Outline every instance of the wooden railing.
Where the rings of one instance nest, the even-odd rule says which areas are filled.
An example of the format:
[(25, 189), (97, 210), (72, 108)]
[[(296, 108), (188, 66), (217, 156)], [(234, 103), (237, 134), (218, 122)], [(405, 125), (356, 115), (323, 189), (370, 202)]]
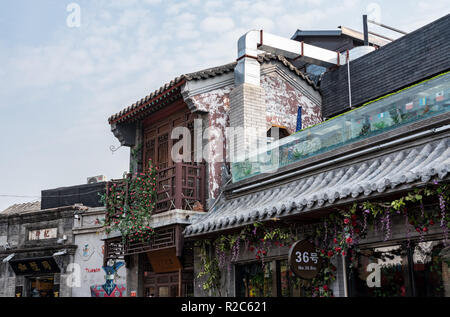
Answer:
[[(196, 165), (183, 163), (177, 163), (172, 166), (158, 170), (157, 175), (157, 199), (155, 208), (151, 213), (156, 214), (175, 209), (179, 209), (197, 211), (205, 211), (205, 168), (204, 164), (200, 164)], [(128, 189), (123, 179), (118, 180), (112, 180), (111, 182), (116, 184), (117, 189), (121, 189), (126, 192)], [(127, 177), (131, 178), (133, 174), (128, 174)], [(117, 218), (120, 211), (121, 210), (117, 209)], [(107, 215), (107, 218), (116, 216)]]
[(205, 202), (205, 168), (204, 164), (197, 165), (182, 163), (175, 163), (174, 165), (160, 170), (158, 171), (157, 188), (157, 203), (154, 213), (158, 213), (174, 209), (193, 210), (199, 211), (204, 210)]
[(137, 254), (147, 252), (154, 250), (158, 250), (172, 247), (176, 247), (177, 235), (176, 227), (171, 227), (163, 229), (157, 229), (154, 236), (152, 237), (150, 241), (143, 242), (139, 241), (130, 241), (125, 244), (124, 250), (124, 254), (127, 255)]

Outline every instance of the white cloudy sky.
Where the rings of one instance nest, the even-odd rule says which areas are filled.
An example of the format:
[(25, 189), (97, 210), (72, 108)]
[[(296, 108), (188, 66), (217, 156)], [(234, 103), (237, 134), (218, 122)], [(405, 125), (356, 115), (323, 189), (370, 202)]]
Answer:
[[(339, 24), (361, 30), (363, 13), (375, 14), (384, 23), (410, 32), (448, 13), (450, 0), (420, 1), (304, 0), (240, 1), (211, 0), (207, 1), (193, 0), (176, 1), (172, 0), (80, 0), (76, 1), (56, 0), (1, 0), (0, 7), (0, 211), (13, 203), (36, 200), (31, 197), (27, 198), (3, 197), (7, 195), (40, 196), (40, 190), (85, 183), (87, 176), (103, 174), (110, 178), (119, 178), (128, 168), (129, 148), (122, 148), (113, 155), (108, 148), (119, 144), (110, 131), (107, 119), (110, 115), (135, 102), (174, 77), (184, 73), (231, 62), (236, 58), (236, 42), (240, 35), (253, 28), (261, 29), (290, 38), (297, 29), (311, 30), (335, 29)], [(67, 26), (67, 5), (73, 2), (79, 4), (81, 11), (81, 27), (72, 29)], [(391, 35), (372, 25), (371, 30)]]

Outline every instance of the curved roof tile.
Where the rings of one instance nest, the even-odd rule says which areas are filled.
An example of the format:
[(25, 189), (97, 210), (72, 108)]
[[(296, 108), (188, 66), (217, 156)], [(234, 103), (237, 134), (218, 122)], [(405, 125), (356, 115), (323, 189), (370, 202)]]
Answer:
[[(283, 216), (291, 215), (333, 204), (339, 200), (351, 197), (356, 198), (365, 196), (395, 188), (400, 185), (410, 185), (416, 181), (428, 182), (435, 177), (443, 179), (450, 174), (450, 136), (443, 139), (411, 148), (405, 149), (361, 162), (301, 178), (290, 183), (248, 194), (243, 197), (220, 201), (213, 210), (186, 228), (185, 233), (187, 237), (196, 235), (198, 226), (202, 227), (204, 223), (222, 223), (220, 230), (230, 229), (252, 223), (258, 219), (262, 219), (267, 215), (271, 217), (275, 214)], [(208, 226), (203, 235), (219, 230), (217, 226), (215, 230)]]
[[(115, 122), (124, 115), (133, 111), (140, 106), (144, 104), (158, 95), (180, 83), (184, 80), (186, 81), (206, 79), (231, 72), (233, 72), (237, 62), (227, 64), (210, 68), (195, 72), (181, 75), (175, 78), (168, 83), (165, 84), (158, 89), (148, 95), (137, 102), (117, 113), (111, 116), (108, 120), (110, 124)], [(318, 90), (318, 88), (308, 76), (295, 67), (284, 57), (280, 55), (274, 55), (267, 53), (258, 56), (258, 61), (261, 63), (271, 62), (272, 60), (280, 62), (293, 72), (304, 80), (316, 90)]]

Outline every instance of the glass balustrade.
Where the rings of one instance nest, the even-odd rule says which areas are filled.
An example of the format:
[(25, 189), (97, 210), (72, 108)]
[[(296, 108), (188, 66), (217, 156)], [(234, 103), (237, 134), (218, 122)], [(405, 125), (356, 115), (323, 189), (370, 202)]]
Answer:
[(250, 155), (247, 159), (232, 163), (233, 183), (260, 174), (274, 172), (279, 168), (328, 151), (395, 129), (408, 124), (448, 112), (450, 108), (450, 73), (445, 73), (423, 82), (368, 103), (363, 106), (317, 125), (307, 128), (287, 137), (269, 144), (263, 151), (257, 151), (254, 155)]

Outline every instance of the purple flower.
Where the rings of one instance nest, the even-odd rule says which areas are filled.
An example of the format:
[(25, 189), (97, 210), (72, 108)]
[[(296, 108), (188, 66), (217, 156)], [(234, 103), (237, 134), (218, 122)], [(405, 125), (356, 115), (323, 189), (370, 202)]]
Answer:
[(441, 212), (441, 220), (440, 225), (443, 230), (444, 234), (444, 245), (447, 246), (448, 242), (448, 228), (446, 218), (446, 209), (445, 200), (442, 194), (439, 194), (439, 204)]

